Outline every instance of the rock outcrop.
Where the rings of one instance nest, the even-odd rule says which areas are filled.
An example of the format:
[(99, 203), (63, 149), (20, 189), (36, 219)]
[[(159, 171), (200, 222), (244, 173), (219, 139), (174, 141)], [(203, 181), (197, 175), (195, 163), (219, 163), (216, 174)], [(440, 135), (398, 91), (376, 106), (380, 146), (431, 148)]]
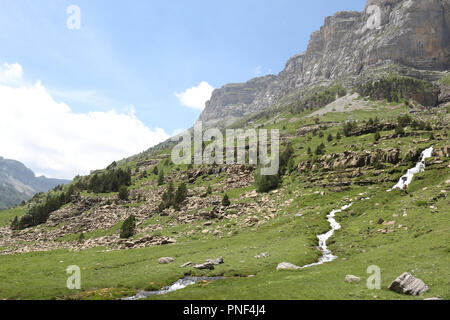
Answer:
[[(284, 69), (277, 76), (271, 75), (253, 79), (245, 83), (227, 85), (214, 91), (211, 100), (206, 103), (206, 107), (199, 119), (210, 124), (219, 120), (232, 119), (267, 108), (275, 103), (281, 98), (294, 93), (297, 94), (309, 86), (321, 84), (327, 85), (336, 80), (342, 81), (349, 85), (356, 85), (373, 78), (374, 74), (388, 73), (393, 71), (399, 74), (432, 81), (441, 78), (450, 65), (450, 34), (449, 30), (450, 0), (368, 0), (364, 12), (344, 11), (326, 18), (322, 28), (312, 34), (306, 51), (289, 59)], [(379, 27), (370, 22), (379, 21)], [(375, 11), (373, 6), (377, 6)]]
[(398, 293), (407, 294), (416, 296), (426, 292), (429, 290), (428, 286), (421, 280), (414, 277), (410, 273), (405, 272), (396, 279), (390, 284), (389, 289)]

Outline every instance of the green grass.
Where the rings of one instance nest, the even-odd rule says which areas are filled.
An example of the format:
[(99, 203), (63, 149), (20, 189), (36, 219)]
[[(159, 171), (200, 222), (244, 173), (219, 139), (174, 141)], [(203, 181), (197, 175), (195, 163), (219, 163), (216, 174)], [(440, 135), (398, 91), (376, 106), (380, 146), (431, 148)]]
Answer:
[(5, 210), (0, 211), (0, 226), (3, 226), (9, 224), (14, 217), (16, 216), (20, 217), (25, 214), (25, 207), (21, 206), (11, 209)]
[[(263, 224), (250, 227), (241, 225), (248, 215), (231, 208), (228, 213), (238, 215), (236, 219), (211, 220), (211, 225), (204, 226), (205, 219), (188, 224), (175, 224), (176, 217), (151, 213), (141, 226), (162, 226), (163, 230), (148, 232), (153, 235), (177, 237), (177, 244), (129, 250), (114, 251), (98, 248), (82, 251), (59, 250), (2, 256), (0, 264), (0, 299), (113, 299), (132, 295), (140, 289), (154, 290), (170, 284), (187, 275), (226, 275), (226, 280), (197, 284), (167, 295), (154, 297), (149, 299), (375, 299), (421, 299), (434, 296), (450, 299), (449, 248), (449, 200), (438, 195), (449, 187), (444, 183), (450, 178), (447, 168), (448, 159), (442, 164), (428, 165), (425, 172), (416, 176), (406, 193), (398, 191), (386, 192), (412, 164), (387, 165), (382, 171), (367, 167), (363, 176), (354, 179), (351, 187), (341, 192), (332, 192), (325, 184), (336, 178), (336, 173), (320, 171), (305, 173), (294, 173), (284, 179), (278, 191), (253, 198), (243, 198), (245, 194), (254, 190), (254, 186), (226, 191), (232, 204), (247, 205), (266, 197), (275, 202), (275, 218)], [(314, 118), (305, 118), (312, 110), (298, 114), (279, 112), (280, 123), (273, 124), (273, 119), (259, 118), (251, 125), (263, 125), (267, 129), (285, 127), (285, 133), (292, 135), (296, 162), (308, 159), (306, 152), (308, 145), (313, 149), (323, 141), (327, 154), (352, 150), (360, 152), (367, 150), (400, 148), (403, 153), (412, 148), (423, 149), (430, 146), (431, 142), (416, 142), (429, 136), (429, 132), (418, 132), (419, 136), (379, 141), (379, 145), (373, 146), (373, 134), (356, 137), (344, 137), (339, 141), (327, 142), (329, 132), (335, 137), (341, 125), (326, 129), (322, 138), (316, 136), (296, 137), (298, 127), (314, 123)], [(359, 199), (370, 195), (370, 200), (355, 202), (354, 206), (336, 217), (343, 227), (329, 241), (330, 248), (339, 258), (331, 263), (295, 271), (276, 271), (276, 266), (283, 261), (303, 265), (316, 261), (319, 256), (316, 235), (330, 230), (325, 216), (332, 210)], [(385, 103), (373, 101), (373, 111), (361, 110), (339, 113), (329, 113), (320, 117), (320, 122), (345, 121), (350, 117), (361, 122), (376, 117), (383, 121), (393, 121), (408, 110), (404, 105), (394, 109), (387, 108)], [(397, 294), (386, 289), (391, 281), (406, 270), (421, 279), (431, 288), (422, 298)], [(199, 262), (223, 256), (225, 263), (211, 272), (178, 267), (188, 261)], [(65, 287), (68, 275), (64, 272), (69, 265), (77, 265), (81, 268), (82, 290), (69, 290)], [(380, 266), (382, 273), (382, 290), (370, 290), (366, 288), (367, 268), (372, 265)], [(227, 183), (227, 173), (199, 179), (187, 188), (214, 186)], [(109, 229), (84, 233), (86, 239), (115, 234), (123, 222), (119, 222)], [(168, 185), (141, 187), (144, 183), (156, 179), (154, 174), (147, 178), (135, 179), (130, 189), (165, 189)], [(0, 212), (0, 225), (4, 225), (15, 216), (24, 214), (24, 207)], [(271, 213), (266, 205), (262, 204), (248, 214), (261, 219)], [(380, 218), (386, 221), (395, 221), (394, 232), (384, 234), (377, 230), (391, 227), (377, 224)], [(348, 273), (363, 278), (360, 284), (348, 284), (343, 281)], [(175, 262), (167, 265), (157, 264), (158, 257), (175, 256)], [(167, 174), (172, 170), (186, 170), (185, 166), (160, 166)], [(364, 179), (375, 181), (374, 185), (362, 187), (355, 184)], [(221, 230), (221, 236), (201, 233), (202, 229)], [(61, 241), (77, 241), (79, 233), (60, 238)], [(448, 144), (447, 139), (432, 141), (436, 148)], [(135, 169), (137, 160), (123, 163), (126, 168)], [(269, 252), (269, 258), (255, 259), (255, 254)], [(124, 205), (130, 209), (143, 203)], [(310, 183), (313, 178), (325, 185)], [(382, 137), (394, 132), (381, 132)], [(189, 210), (189, 214), (197, 214), (196, 210)], [(196, 231), (190, 235), (182, 235), (189, 231)], [(213, 192), (213, 196), (222, 196), (217, 192)], [(206, 211), (213, 208), (203, 208), (199, 211)], [(103, 195), (113, 197), (115, 193)], [(168, 153), (162, 150), (158, 155)], [(299, 212), (303, 217), (295, 217)], [(134, 239), (144, 235), (137, 234)]]

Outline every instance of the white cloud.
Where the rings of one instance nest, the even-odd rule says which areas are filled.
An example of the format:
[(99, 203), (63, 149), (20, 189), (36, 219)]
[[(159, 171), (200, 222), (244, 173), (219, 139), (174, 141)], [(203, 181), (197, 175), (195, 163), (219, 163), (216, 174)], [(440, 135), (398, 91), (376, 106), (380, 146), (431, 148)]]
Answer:
[(21, 65), (17, 63), (13, 64), (4, 63), (3, 65), (0, 65), (0, 84), (4, 84), (15, 85), (19, 84), (22, 80), (23, 74), (23, 70)]
[(202, 81), (197, 87), (193, 87), (188, 89), (183, 92), (179, 93), (175, 93), (175, 95), (180, 101), (182, 105), (199, 110), (203, 110), (205, 108), (205, 104), (211, 97), (214, 88), (205, 81)]
[[(88, 174), (90, 170), (103, 168), (113, 161), (141, 152), (156, 144), (170, 137), (163, 129), (149, 129), (136, 117), (132, 106), (128, 113), (119, 113), (115, 111), (80, 113), (74, 113), (67, 104), (58, 102), (51, 96), (46, 88), (39, 81), (34, 85), (23, 85), (16, 87), (11, 85), (18, 80), (17, 74), (2, 72), (0, 78), (9, 81), (9, 85), (0, 85), (0, 156), (21, 161), (35, 171), (52, 177), (63, 178), (72, 178), (77, 174)], [(20, 65), (8, 69), (21, 70)]]

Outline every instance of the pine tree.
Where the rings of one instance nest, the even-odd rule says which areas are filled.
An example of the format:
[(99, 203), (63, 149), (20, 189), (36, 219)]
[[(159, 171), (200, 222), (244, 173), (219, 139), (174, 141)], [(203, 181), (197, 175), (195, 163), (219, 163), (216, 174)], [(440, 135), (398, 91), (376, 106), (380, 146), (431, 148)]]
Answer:
[(158, 180), (158, 186), (160, 186), (164, 184), (164, 171), (162, 170), (159, 171)]
[(179, 205), (187, 198), (187, 190), (186, 185), (183, 181), (179, 186), (176, 191), (174, 205), (176, 209), (179, 209)]
[(333, 137), (331, 133), (330, 132), (327, 138), (327, 141), (330, 142), (333, 140)]
[(381, 139), (380, 133), (377, 131), (374, 136), (374, 141), (377, 142)]
[(158, 168), (159, 167), (155, 166), (152, 171), (152, 172), (154, 175), (158, 175)]
[(118, 196), (120, 200), (124, 200), (124, 201), (128, 200), (129, 194), (128, 188), (125, 186), (123, 185), (119, 187), (119, 191)]
[(10, 227), (11, 227), (12, 230), (18, 230), (19, 228), (19, 221), (17, 216), (15, 216), (12, 222)]
[(134, 235), (136, 225), (136, 221), (134, 216), (132, 215), (130, 215), (123, 223), (120, 230), (120, 238), (124, 239), (125, 238), (129, 238)]
[(230, 205), (231, 204), (229, 198), (227, 194), (226, 193), (223, 197), (222, 202), (222, 206), (225, 206), (226, 207)]

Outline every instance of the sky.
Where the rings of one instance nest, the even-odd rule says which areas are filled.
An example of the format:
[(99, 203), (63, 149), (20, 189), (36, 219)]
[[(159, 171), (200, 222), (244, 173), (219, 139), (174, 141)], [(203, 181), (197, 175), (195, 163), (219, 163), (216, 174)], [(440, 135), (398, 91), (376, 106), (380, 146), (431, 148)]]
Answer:
[(197, 119), (214, 89), (233, 82), (244, 82), (254, 77), (278, 73), (283, 69), (288, 58), (305, 50), (312, 32), (319, 29), (325, 17), (343, 10), (363, 10), (366, 0), (321, 0), (311, 1), (291, 0), (161, 1), (141, 0), (123, 1), (101, 0), (92, 1), (82, 0), (0, 0), (0, 156), (21, 161), (39, 175), (58, 178), (69, 178), (105, 167), (110, 163), (140, 152), (192, 126)]

